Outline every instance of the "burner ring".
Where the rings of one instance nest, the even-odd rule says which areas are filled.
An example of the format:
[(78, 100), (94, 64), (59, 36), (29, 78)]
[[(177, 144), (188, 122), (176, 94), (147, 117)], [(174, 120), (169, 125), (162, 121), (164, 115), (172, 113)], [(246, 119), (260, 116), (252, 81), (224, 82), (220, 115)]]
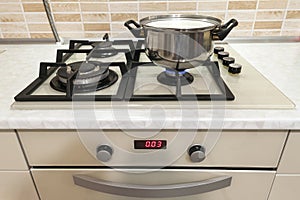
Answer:
[[(98, 82), (106, 78), (109, 74), (109, 70), (107, 70), (104, 74), (98, 75), (92, 77), (86, 78), (81, 78), (78, 74), (74, 80), (74, 84), (76, 85), (93, 84)], [(61, 82), (66, 84), (68, 79), (60, 77), (58, 77)]]
[[(79, 61), (81, 62), (76, 62), (68, 64), (66, 67), (60, 67), (57, 72), (56, 74), (59, 78), (61, 82), (66, 83), (68, 79), (71, 75), (77, 71), (79, 71), (75, 80), (77, 80), (78, 84), (87, 84), (97, 82), (107, 77), (109, 65), (101, 63), (102, 62), (92, 61), (87, 62)], [(86, 82), (82, 80), (84, 80), (89, 80)]]
[[(161, 73), (157, 76), (157, 79), (160, 83), (171, 86), (176, 86), (177, 84), (177, 76), (173, 76), (169, 74), (165, 71)], [(190, 73), (186, 72), (183, 74), (179, 75), (179, 76), (181, 80), (181, 84), (182, 86), (190, 84), (194, 81), (194, 78)]]
[[(102, 80), (98, 82), (90, 84), (83, 84), (75, 85), (74, 83), (74, 91), (77, 93), (81, 93), (92, 92), (107, 88), (108, 87), (112, 85), (118, 80), (118, 76), (116, 72), (112, 70), (109, 69), (108, 72), (108, 76)], [(67, 84), (60, 81), (58, 76), (56, 76), (51, 80), (50, 85), (51, 87), (56, 90), (62, 92), (66, 92)]]

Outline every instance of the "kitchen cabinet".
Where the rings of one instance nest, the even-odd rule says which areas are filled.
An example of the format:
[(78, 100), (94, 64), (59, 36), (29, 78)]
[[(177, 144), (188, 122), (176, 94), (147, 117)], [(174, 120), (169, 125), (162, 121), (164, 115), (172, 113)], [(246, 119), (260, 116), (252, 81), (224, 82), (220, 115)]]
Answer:
[[(173, 165), (186, 166), (217, 167), (245, 167), (276, 168), (287, 136), (287, 131), (223, 131), (220, 136), (216, 144), (205, 160), (200, 163), (190, 163), (188, 153), (183, 154)], [(89, 153), (82, 143), (76, 130), (53, 130), (49, 131), (43, 130), (18, 130), (19, 134), (30, 165), (35, 166), (96, 166), (103, 165)], [(128, 141), (128, 135), (119, 130), (104, 130), (113, 141), (122, 141), (121, 147), (125, 148), (132, 145), (132, 138)], [(199, 130), (193, 142), (202, 144), (206, 131)], [(166, 138), (176, 134), (176, 131), (160, 131)], [(85, 130), (86, 134), (90, 131)]]
[[(76, 130), (18, 130), (21, 142), (26, 153), (33, 177), (42, 200), (85, 199), (99, 199), (108, 200), (117, 199), (121, 200), (134, 199), (142, 199), (137, 197), (128, 197), (95, 191), (74, 184), (74, 175), (85, 175), (111, 182), (125, 184), (146, 185), (146, 186), (166, 184), (174, 184), (201, 181), (211, 178), (221, 176), (228, 176), (232, 177), (231, 186), (214, 191), (196, 195), (191, 195), (175, 198), (165, 198), (168, 199), (184, 199), (186, 200), (198, 198), (212, 200), (253, 200), (251, 199), (263, 200), (267, 199), (274, 179), (279, 161), (288, 133), (287, 131), (230, 130), (223, 130), (216, 144), (203, 162), (191, 162), (188, 152), (186, 152), (167, 168), (144, 173), (130, 173), (135, 170), (140, 172), (145, 169), (136, 166), (131, 162), (125, 162), (121, 165), (111, 166), (107, 167), (105, 163), (102, 163), (97, 160), (95, 155), (90, 154), (82, 143)], [(132, 138), (128, 141), (128, 135), (119, 130), (103, 130), (109, 134), (110, 139), (123, 142), (119, 145), (132, 146)], [(205, 137), (206, 130), (198, 130), (193, 142), (199, 144)], [(162, 130), (159, 135), (163, 135), (170, 138), (177, 132), (174, 130)], [(92, 130), (80, 130), (87, 133)]]
[(39, 199), (31, 176), (25, 159), (20, 145), (17, 137), (14, 131), (8, 130), (2, 130), (0, 133), (0, 161), (1, 159), (0, 166), (0, 199), (7, 200), (21, 200), (19, 199), (37, 200)]
[[(80, 174), (88, 175), (92, 177), (117, 183), (133, 184), (138, 185), (156, 185), (169, 184), (188, 183), (223, 175), (232, 176), (232, 183), (230, 187), (198, 195), (194, 195), (168, 198), (163, 198), (165, 200), (190, 200), (194, 199), (217, 200), (266, 200), (275, 174), (275, 171), (231, 170), (214, 170), (180, 169), (165, 169), (158, 171), (144, 173), (140, 171), (129, 170), (93, 169), (52, 169), (34, 169), (33, 174), (37, 187), (42, 199), (51, 200), (62, 200), (66, 199), (79, 200), (87, 199), (92, 200), (140, 200), (146, 198), (129, 197), (110, 194), (95, 191), (78, 186), (73, 183), (73, 175)], [(148, 198), (151, 200), (157, 200), (162, 198)]]
[(279, 200), (283, 199), (294, 200), (299, 199), (300, 195), (299, 187), (300, 185), (300, 161), (299, 157), (300, 147), (300, 131), (291, 131), (288, 138), (281, 160), (278, 169), (272, 189), (270, 195), (269, 200)]

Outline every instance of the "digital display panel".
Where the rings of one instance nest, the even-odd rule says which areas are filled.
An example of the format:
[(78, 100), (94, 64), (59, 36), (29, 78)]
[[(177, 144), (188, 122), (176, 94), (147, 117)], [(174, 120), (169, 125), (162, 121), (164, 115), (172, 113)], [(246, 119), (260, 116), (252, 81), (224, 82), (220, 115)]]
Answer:
[(167, 141), (165, 140), (134, 140), (134, 149), (166, 149), (167, 147)]

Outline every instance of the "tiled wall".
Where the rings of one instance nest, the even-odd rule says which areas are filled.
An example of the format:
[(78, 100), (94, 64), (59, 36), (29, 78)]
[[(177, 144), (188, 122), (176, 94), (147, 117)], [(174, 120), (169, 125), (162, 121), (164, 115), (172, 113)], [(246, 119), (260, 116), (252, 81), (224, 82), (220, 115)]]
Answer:
[[(226, 21), (233, 17), (239, 20), (240, 24), (230, 35), (231, 37), (238, 36), (300, 36), (300, 0), (188, 0), (158, 0), (154, 1), (138, 0), (49, 0), (57, 28), (60, 36), (70, 38), (99, 37), (108, 32), (114, 37), (127, 37), (131, 34), (123, 26), (124, 21), (131, 19), (139, 20), (145, 16), (172, 13), (201, 14), (214, 16)], [(0, 38), (49, 38), (53, 37), (43, 6), (42, 0), (0, 0)]]

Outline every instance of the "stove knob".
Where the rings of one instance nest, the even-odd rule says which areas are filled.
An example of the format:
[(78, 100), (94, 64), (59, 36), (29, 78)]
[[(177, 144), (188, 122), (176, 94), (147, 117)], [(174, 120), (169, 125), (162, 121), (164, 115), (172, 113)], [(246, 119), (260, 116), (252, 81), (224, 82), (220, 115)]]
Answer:
[(227, 67), (231, 64), (235, 62), (235, 59), (232, 57), (224, 57), (223, 60), (222, 64)]
[(97, 159), (103, 162), (106, 162), (110, 160), (112, 156), (113, 152), (113, 150), (110, 146), (106, 145), (100, 145), (97, 149), (97, 153), (96, 155)]
[(229, 53), (228, 52), (220, 51), (222, 52), (218, 52), (218, 59), (222, 59), (221, 60), (225, 57), (229, 57)]
[(239, 74), (241, 71), (242, 65), (235, 63), (231, 64), (230, 63), (228, 70), (229, 73), (234, 74)]
[(224, 51), (224, 48), (222, 47), (215, 47), (214, 49), (214, 53), (217, 54), (222, 51)]
[(190, 160), (193, 162), (199, 162), (203, 161), (206, 157), (205, 152), (205, 148), (203, 146), (199, 145), (194, 145), (190, 147), (188, 151), (189, 157), (190, 155)]

